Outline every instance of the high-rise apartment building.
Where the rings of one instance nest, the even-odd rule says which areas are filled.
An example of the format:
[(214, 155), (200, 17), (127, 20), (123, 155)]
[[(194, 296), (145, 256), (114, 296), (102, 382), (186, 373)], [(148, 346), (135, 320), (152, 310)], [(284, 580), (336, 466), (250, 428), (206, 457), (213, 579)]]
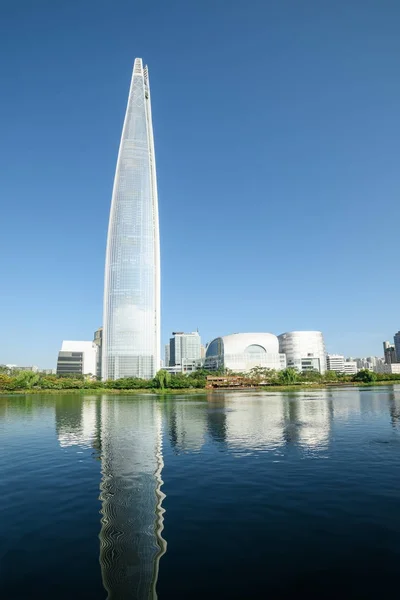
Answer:
[(197, 361), (201, 359), (201, 339), (198, 332), (185, 333), (183, 332), (173, 332), (173, 336), (170, 340), (169, 365), (172, 366), (178, 366), (188, 364), (194, 361)]
[(134, 66), (119, 151), (113, 189), (107, 241), (105, 273), (102, 363), (102, 379), (112, 379), (131, 376), (151, 379), (160, 367), (160, 259), (157, 186), (148, 68), (143, 66), (141, 58), (136, 58)]

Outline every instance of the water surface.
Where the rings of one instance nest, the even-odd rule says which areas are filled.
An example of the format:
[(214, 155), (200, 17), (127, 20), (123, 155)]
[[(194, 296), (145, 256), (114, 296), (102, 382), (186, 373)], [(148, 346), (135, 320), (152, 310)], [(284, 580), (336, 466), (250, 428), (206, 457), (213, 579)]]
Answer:
[(400, 561), (400, 385), (374, 388), (323, 390), (291, 393), (245, 392), (221, 392), (191, 396), (35, 395), (0, 397), (0, 518), (0, 597), (7, 599), (36, 597), (64, 599), (235, 598), (272, 597), (363, 598), (390, 597), (397, 588), (397, 574)]

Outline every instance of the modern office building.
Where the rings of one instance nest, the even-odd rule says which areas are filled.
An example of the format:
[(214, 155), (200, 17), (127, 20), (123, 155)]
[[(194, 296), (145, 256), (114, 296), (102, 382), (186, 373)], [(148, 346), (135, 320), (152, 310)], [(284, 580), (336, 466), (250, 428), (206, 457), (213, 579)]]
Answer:
[(286, 355), (287, 366), (295, 368), (299, 371), (312, 370), (316, 370), (323, 374), (326, 370), (326, 353), (323, 335), (320, 331), (293, 331), (284, 333), (278, 336), (279, 342), (279, 351)]
[(96, 376), (97, 378), (101, 379), (102, 359), (102, 351), (103, 333), (103, 329), (104, 328), (100, 327), (95, 331), (94, 336), (93, 343), (96, 344), (96, 345), (98, 349), (97, 353)]
[(98, 348), (96, 344), (90, 341), (63, 341), (61, 349), (58, 355), (56, 375), (71, 374), (78, 374), (95, 375), (97, 367), (97, 356)]
[(141, 58), (136, 58), (134, 65), (118, 157), (112, 196), (107, 243), (105, 273), (102, 364), (102, 376), (104, 380), (132, 376), (151, 379), (160, 367), (160, 257), (157, 185), (148, 68), (143, 66)]
[(185, 333), (183, 332), (173, 332), (170, 339), (169, 350), (169, 366), (174, 367), (192, 363), (201, 359), (201, 339), (198, 332)]
[(278, 338), (274, 335), (270, 333), (238, 333), (216, 338), (209, 343), (206, 350), (205, 367), (210, 370), (227, 369), (237, 372), (246, 372), (257, 366), (265, 368), (280, 370), (286, 368), (286, 359), (285, 355), (279, 352), (279, 345)]
[(346, 372), (345, 371), (345, 359), (343, 355), (335, 354), (327, 354), (326, 358), (327, 364), (327, 370), (330, 371), (334, 371), (342, 373)]

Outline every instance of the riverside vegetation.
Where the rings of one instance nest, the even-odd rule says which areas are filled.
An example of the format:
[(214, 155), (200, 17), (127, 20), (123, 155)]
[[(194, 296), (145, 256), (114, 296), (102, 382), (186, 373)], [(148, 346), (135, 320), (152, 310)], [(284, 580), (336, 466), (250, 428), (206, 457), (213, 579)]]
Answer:
[(105, 381), (101, 381), (90, 375), (66, 375), (62, 376), (8, 368), (0, 365), (0, 391), (7, 392), (58, 390), (96, 390), (123, 391), (134, 390), (139, 391), (198, 390), (205, 389), (207, 384), (207, 376), (226, 376), (231, 375), (241, 376), (242, 387), (249, 388), (271, 386), (316, 386), (348, 384), (368, 384), (400, 382), (400, 374), (380, 374), (363, 369), (353, 376), (329, 371), (322, 375), (316, 371), (307, 371), (300, 373), (292, 368), (287, 368), (281, 371), (277, 371), (260, 367), (256, 367), (246, 374), (232, 372), (228, 370), (213, 372), (201, 369), (188, 374), (171, 374), (165, 370), (160, 370), (153, 379), (148, 380), (132, 377)]

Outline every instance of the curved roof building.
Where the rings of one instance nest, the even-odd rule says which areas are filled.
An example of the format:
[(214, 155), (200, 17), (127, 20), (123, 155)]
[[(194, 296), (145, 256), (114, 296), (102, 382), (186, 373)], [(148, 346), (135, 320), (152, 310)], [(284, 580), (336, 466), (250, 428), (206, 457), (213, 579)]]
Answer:
[(287, 366), (295, 368), (300, 371), (311, 370), (317, 370), (321, 373), (326, 372), (326, 353), (323, 335), (320, 331), (295, 331), (284, 333), (278, 336), (279, 342), (279, 350), (286, 355)]
[(285, 356), (279, 352), (279, 342), (277, 336), (270, 333), (238, 333), (216, 338), (208, 345), (206, 352), (205, 367), (212, 370), (226, 368), (236, 372), (244, 372), (248, 371), (254, 367), (259, 366), (266, 368), (280, 370), (286, 367), (286, 363)]

